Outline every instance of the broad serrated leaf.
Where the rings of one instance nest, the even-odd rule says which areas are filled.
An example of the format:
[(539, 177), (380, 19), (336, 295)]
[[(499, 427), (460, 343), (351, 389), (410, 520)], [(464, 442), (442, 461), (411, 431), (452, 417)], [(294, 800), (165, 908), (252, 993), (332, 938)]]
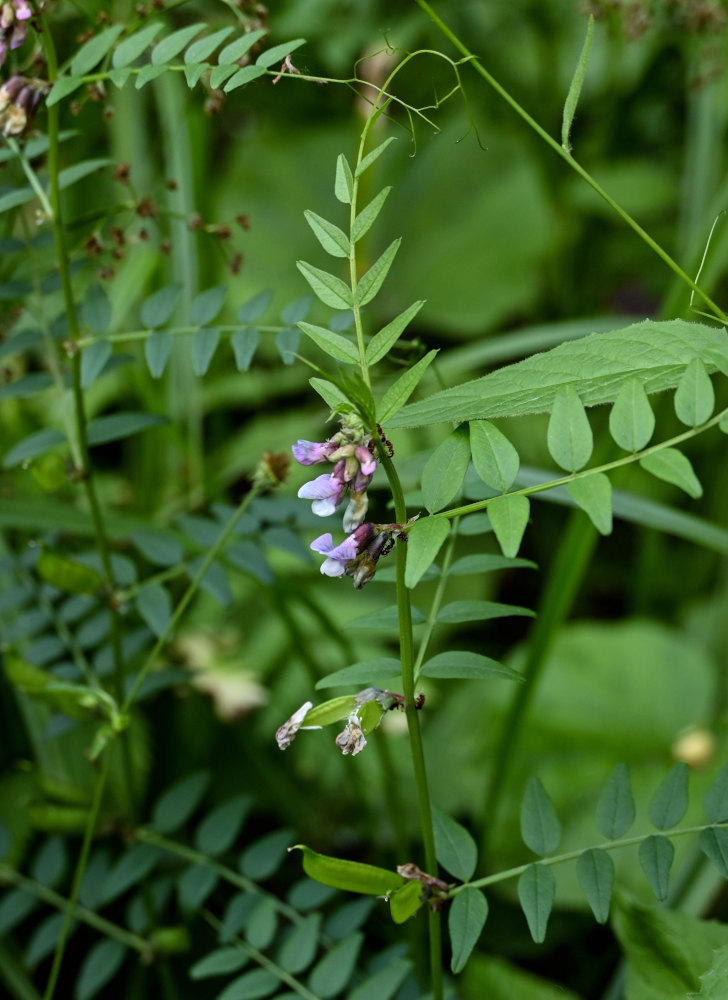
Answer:
[(122, 68), (127, 66), (138, 58), (148, 47), (159, 32), (163, 29), (164, 25), (160, 22), (155, 22), (145, 26), (139, 31), (128, 37), (117, 46), (112, 57), (113, 68)]
[(74, 991), (74, 1000), (91, 1000), (116, 974), (122, 966), (127, 949), (125, 945), (115, 939), (103, 939), (92, 945), (85, 956), (79, 969)]
[(552, 870), (539, 863), (535, 863), (528, 866), (519, 878), (518, 885), (518, 894), (520, 903), (527, 921), (530, 933), (535, 943), (541, 944), (545, 938), (548, 921), (553, 904), (555, 892), (555, 879)]
[(436, 620), (440, 622), (454, 623), (476, 621), (481, 621), (513, 616), (522, 616), (535, 617), (535, 612), (529, 608), (502, 603), (477, 600), (462, 600), (448, 603), (438, 612)]
[(471, 878), (475, 870), (478, 852), (476, 843), (468, 830), (442, 810), (433, 805), (432, 814), (437, 860), (449, 873), (465, 883)]
[(521, 804), (520, 815), (520, 826), (522, 839), (528, 848), (541, 857), (553, 853), (561, 838), (561, 825), (554, 806), (539, 778), (531, 777), (527, 782)]
[(608, 918), (614, 883), (614, 865), (610, 856), (606, 851), (597, 848), (584, 851), (577, 860), (576, 868), (578, 880), (596, 920), (601, 924), (605, 924)]
[(351, 308), (353, 302), (351, 290), (341, 279), (329, 273), (302, 261), (297, 261), (296, 266), (308, 283), (312, 290), (321, 301), (332, 308), (340, 310)]
[(420, 671), (421, 675), (433, 678), (446, 679), (503, 679), (521, 683), (523, 679), (522, 675), (513, 669), (493, 659), (474, 652), (454, 650), (439, 654), (425, 662)]
[(283, 61), (286, 57), (305, 43), (305, 39), (299, 38), (274, 46), (260, 54), (256, 60), (256, 65), (264, 68), (268, 68), (278, 63)]
[(146, 363), (153, 378), (158, 379), (163, 375), (173, 346), (173, 338), (170, 332), (166, 330), (155, 330), (144, 340), (144, 352)]
[(454, 975), (463, 970), (479, 938), (488, 915), (488, 906), (486, 898), (480, 890), (465, 885), (452, 900), (448, 917), (448, 926), (451, 945), (451, 969)]
[(306, 220), (323, 249), (329, 254), (335, 257), (348, 258), (351, 248), (348, 236), (339, 227), (313, 212), (307, 209), (304, 213)]
[(400, 660), (393, 657), (380, 657), (375, 659), (353, 664), (332, 673), (318, 681), (315, 686), (316, 690), (345, 685), (356, 684), (362, 687), (370, 686), (376, 679), (396, 677), (401, 673), (401, 665)]
[(489, 502), (487, 510), (489, 520), (504, 555), (509, 558), (516, 557), (529, 519), (530, 507), (528, 497), (518, 494), (513, 494), (494, 498)]
[(423, 306), (425, 300), (418, 300), (373, 336), (366, 348), (366, 360), (370, 366), (375, 364), (384, 357), (394, 345), (404, 331), (406, 327)]
[(357, 284), (356, 291), (356, 298), (358, 305), (362, 307), (369, 303), (377, 294), (387, 275), (401, 243), (401, 238), (396, 238), (387, 248), (360, 279)]
[(383, 141), (381, 144), (364, 156), (356, 168), (355, 175), (357, 178), (374, 163), (390, 144), (394, 141), (395, 137), (392, 136)]
[(209, 35), (194, 42), (186, 49), (184, 57), (184, 62), (187, 66), (203, 62), (209, 58), (212, 54), (235, 29), (231, 26), (227, 26), (216, 31)]
[(258, 29), (248, 32), (227, 45), (222, 49), (218, 55), (218, 64), (238, 62), (255, 44), (268, 34), (267, 29)]
[(703, 490), (688, 458), (681, 452), (674, 448), (664, 448), (658, 451), (647, 454), (640, 461), (640, 465), (648, 472), (657, 478), (677, 486), (693, 498), (696, 499), (702, 496)]
[(243, 822), (251, 807), (251, 799), (245, 795), (239, 795), (224, 802), (212, 810), (205, 818), (195, 831), (195, 845), (200, 852), (214, 857), (229, 849), (235, 842), (240, 832)]
[(460, 494), (470, 460), (470, 447), (467, 428), (461, 426), (451, 433), (433, 452), (425, 465), (422, 476), (422, 489), (425, 505), (429, 512), (433, 513), (442, 509), (456, 496)]
[(81, 358), (81, 387), (85, 389), (89, 388), (101, 373), (112, 353), (112, 345), (107, 339), (101, 339), (94, 342), (84, 349)]
[(191, 349), (193, 370), (198, 377), (204, 376), (207, 372), (220, 340), (220, 330), (215, 327), (200, 327), (191, 337)]
[(500, 493), (505, 493), (513, 483), (519, 470), (520, 462), (518, 453), (509, 440), (490, 421), (472, 421), (470, 425), (470, 441), (474, 467), (479, 477), (486, 485)]
[(237, 317), (241, 323), (247, 323), (254, 322), (260, 318), (268, 308), (273, 298), (273, 292), (269, 289), (258, 293), (239, 307)]
[(446, 518), (427, 517), (417, 520), (408, 533), (405, 583), (408, 588), (414, 588), (437, 555), (450, 530), (450, 523)]
[(74, 56), (70, 68), (70, 75), (74, 77), (84, 76), (92, 70), (110, 50), (118, 37), (124, 29), (123, 24), (118, 24), (104, 30), (84, 43)]
[(357, 364), (359, 357), (357, 346), (345, 337), (325, 328), (305, 322), (298, 322), (298, 327), (302, 332), (311, 338), (318, 347), (331, 357), (339, 361), (352, 364)]
[(644, 448), (652, 437), (655, 425), (655, 418), (643, 385), (637, 378), (629, 378), (624, 383), (617, 396), (610, 413), (609, 422), (610, 433), (617, 444), (626, 451), (634, 453)]
[(658, 901), (663, 901), (667, 898), (669, 885), (669, 876), (675, 853), (674, 845), (668, 838), (661, 835), (651, 835), (640, 844), (638, 855), (640, 864), (654, 894)]
[(351, 204), (354, 182), (352, 172), (347, 160), (343, 154), (339, 154), (336, 165), (335, 186), (335, 195), (338, 200), (345, 204)]
[(231, 336), (230, 341), (234, 354), (236, 365), (238, 371), (248, 371), (256, 350), (260, 343), (261, 338), (258, 329), (254, 327), (249, 328), (237, 331)]
[(140, 316), (142, 325), (147, 328), (154, 328), (159, 327), (168, 322), (174, 311), (183, 288), (179, 283), (174, 283), (161, 288), (146, 299), (141, 305)]
[(695, 358), (688, 364), (675, 392), (674, 403), (676, 415), (680, 421), (690, 427), (694, 427), (704, 423), (709, 419), (713, 411), (715, 403), (715, 396), (711, 380), (703, 363), (699, 358)]
[(265, 68), (258, 66), (250, 65), (240, 69), (229, 79), (223, 88), (225, 93), (228, 93), (251, 82), (255, 79), (265, 75)]
[(303, 856), (303, 867), (306, 874), (316, 881), (334, 888), (363, 894), (380, 895), (389, 895), (392, 891), (405, 883), (404, 877), (395, 872), (354, 861), (322, 855), (303, 845), (295, 845), (292, 849), (302, 850)]
[(722, 768), (705, 793), (703, 800), (704, 809), (710, 822), (719, 823), (728, 821), (728, 763)]
[(200, 803), (210, 783), (210, 773), (206, 771), (197, 771), (178, 781), (164, 792), (157, 801), (153, 811), (151, 824), (154, 830), (163, 834), (173, 833), (185, 824)]
[(573, 480), (567, 484), (567, 492), (581, 509), (585, 511), (594, 525), (601, 534), (606, 535), (610, 534), (612, 530), (612, 490), (609, 478), (604, 473), (595, 473), (582, 478)]
[(23, 439), (14, 446), (5, 454), (2, 464), (4, 468), (11, 468), (31, 459), (39, 457), (66, 440), (65, 435), (57, 430), (48, 428), (32, 434)]
[(596, 824), (599, 830), (606, 838), (612, 840), (623, 836), (634, 822), (635, 816), (635, 808), (629, 772), (627, 765), (619, 762), (614, 768), (601, 794), (597, 804), (595, 815)]
[(390, 422), (394, 416), (405, 404), (419, 383), (427, 368), (437, 355), (437, 350), (431, 350), (413, 366), (407, 369), (385, 393), (379, 405), (377, 414), (379, 422), (383, 424)]
[(392, 187), (385, 187), (357, 215), (353, 223), (351, 231), (352, 241), (355, 243), (367, 233), (377, 218)]
[(193, 981), (232, 973), (238, 971), (250, 960), (247, 952), (241, 948), (232, 946), (220, 948), (210, 952), (192, 966), (189, 970), (188, 975)]
[(227, 291), (227, 287), (221, 284), (207, 289), (197, 295), (190, 305), (189, 316), (189, 324), (199, 326), (203, 326), (213, 321), (218, 315), (222, 307)]
[(728, 980), (728, 945), (723, 945), (714, 952), (713, 959), (710, 969), (700, 975), (701, 988), (699, 993), (691, 993), (687, 995), (686, 1000), (724, 1000), (726, 984)]
[(141, 617), (155, 635), (159, 637), (165, 632), (172, 615), (172, 605), (170, 596), (166, 589), (159, 583), (151, 583), (142, 587), (135, 600), (135, 605)]
[(627, 379), (636, 377), (648, 394), (676, 387), (692, 358), (700, 357), (709, 372), (717, 370), (716, 358), (728, 358), (728, 347), (724, 333), (707, 326), (682, 320), (662, 321), (648, 320), (623, 329), (596, 334), (568, 342), (477, 379), (435, 394), (427, 399), (409, 406), (392, 425), (403, 427), (445, 422), (487, 419), (551, 411), (556, 393), (567, 385), (572, 387), (585, 406), (614, 402)]
[(152, 50), (151, 59), (152, 65), (158, 66), (168, 62), (180, 53), (195, 36), (208, 26), (203, 22), (199, 22), (176, 30), (161, 40)]
[(683, 760), (675, 764), (667, 774), (651, 799), (649, 806), (649, 816), (652, 823), (657, 829), (666, 830), (676, 826), (686, 813), (688, 806), (688, 765)]
[(549, 452), (559, 466), (569, 472), (576, 472), (584, 466), (591, 456), (593, 448), (593, 435), (584, 407), (573, 386), (566, 386), (558, 391), (554, 399), (551, 415), (548, 426), (547, 441)]

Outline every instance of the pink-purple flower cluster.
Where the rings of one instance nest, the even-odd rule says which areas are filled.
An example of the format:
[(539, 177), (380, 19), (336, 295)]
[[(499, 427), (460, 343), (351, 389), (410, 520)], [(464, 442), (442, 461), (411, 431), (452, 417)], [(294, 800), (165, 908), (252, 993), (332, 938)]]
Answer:
[(351, 532), (344, 541), (335, 546), (331, 532), (321, 535), (311, 543), (311, 548), (326, 557), (320, 571), (330, 577), (350, 576), (358, 590), (373, 577), (378, 559), (402, 530), (399, 524), (376, 525), (364, 520), (368, 506), (367, 491), (376, 468), (376, 461), (371, 449), (371, 439), (360, 419), (352, 414), (342, 417), (341, 430), (325, 442), (312, 442), (302, 439), (292, 446), (293, 456), (301, 465), (308, 466), (325, 462), (333, 463), (333, 470), (303, 485), (298, 492), (299, 497), (312, 500), (312, 511), (320, 516), (332, 515), (347, 494), (349, 499), (343, 520), (344, 531)]
[(28, 22), (32, 15), (30, 4), (25, 0), (9, 0), (0, 4), (0, 66), (4, 63), (8, 50), (14, 50), (22, 45), (28, 34)]

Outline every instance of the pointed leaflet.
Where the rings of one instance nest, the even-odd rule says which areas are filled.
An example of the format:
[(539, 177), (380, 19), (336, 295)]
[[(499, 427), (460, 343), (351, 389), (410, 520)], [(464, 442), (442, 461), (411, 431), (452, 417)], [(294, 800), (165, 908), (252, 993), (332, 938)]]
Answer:
[(173, 344), (172, 335), (166, 330), (154, 330), (150, 336), (144, 342), (144, 353), (148, 368), (153, 378), (157, 379), (162, 376), (171, 352)]
[(692, 359), (699, 356), (710, 373), (718, 368), (717, 360), (728, 359), (728, 346), (724, 333), (704, 325), (677, 320), (663, 322), (650, 320), (619, 330), (596, 334), (562, 344), (553, 349), (499, 369), (486, 376), (437, 393), (427, 399), (408, 406), (392, 426), (418, 426), (433, 423), (484, 419), (551, 411), (556, 392), (570, 384), (585, 406), (614, 402), (627, 378), (638, 378), (648, 394), (675, 387)]
[(237, 316), (238, 320), (242, 323), (256, 322), (265, 312), (271, 303), (274, 293), (270, 290), (263, 290), (242, 304), (239, 308)]
[(317, 346), (327, 354), (339, 361), (350, 363), (358, 363), (359, 357), (356, 346), (347, 338), (322, 327), (305, 322), (298, 322), (298, 327), (301, 331), (312, 339)]
[(193, 334), (191, 341), (191, 348), (193, 369), (196, 375), (201, 377), (206, 374), (220, 340), (220, 330), (215, 327), (202, 327)]
[(303, 867), (306, 874), (317, 882), (342, 890), (373, 895), (387, 895), (406, 882), (403, 875), (370, 865), (322, 855), (303, 845), (295, 845), (289, 850), (301, 850), (303, 854)]
[(251, 48), (261, 39), (265, 37), (268, 33), (266, 29), (256, 29), (256, 30), (248, 32), (226, 45), (219, 53), (217, 58), (218, 64), (235, 63), (248, 53)]
[(606, 535), (610, 534), (612, 530), (612, 490), (609, 478), (604, 473), (594, 473), (583, 478), (573, 480), (567, 484), (567, 491), (580, 508), (585, 511), (594, 525), (601, 534)]
[(122, 966), (127, 949), (126, 945), (112, 939), (102, 939), (91, 946), (81, 964), (79, 969), (74, 991), (74, 1000), (91, 1000), (116, 974)]
[(520, 903), (527, 920), (530, 932), (534, 942), (540, 943), (544, 941), (549, 917), (553, 904), (555, 892), (555, 879), (552, 870), (539, 863), (535, 863), (528, 866), (520, 877), (518, 883), (518, 894)]
[(574, 73), (564, 105), (562, 120), (562, 146), (567, 152), (571, 152), (570, 132), (583, 83), (589, 56), (593, 34), (594, 16), (590, 13), (585, 40)]
[(355, 174), (357, 178), (376, 161), (376, 160), (394, 140), (395, 137), (389, 137), (373, 150), (362, 158), (356, 169)]
[(151, 583), (142, 587), (136, 598), (135, 603), (138, 612), (153, 633), (159, 638), (165, 631), (172, 616), (172, 605), (168, 592), (160, 583)]
[(654, 826), (661, 830), (667, 830), (677, 825), (686, 813), (688, 806), (688, 765), (683, 760), (675, 764), (665, 777), (652, 798), (649, 805), (649, 817)]
[(83, 76), (90, 72), (112, 47), (119, 35), (123, 30), (123, 25), (117, 24), (103, 31), (89, 39), (78, 51), (74, 57), (70, 69), (70, 75), (74, 77)]
[(173, 32), (161, 40), (152, 51), (151, 58), (152, 65), (161, 65), (169, 61), (179, 54), (194, 37), (207, 27), (206, 23), (200, 22), (182, 28)]
[(449, 521), (443, 517), (435, 517), (431, 516), (417, 520), (408, 533), (405, 581), (407, 588), (414, 588), (424, 573), (434, 560), (450, 530)]
[(389, 422), (405, 403), (417, 386), (427, 368), (437, 355), (437, 350), (431, 350), (413, 366), (407, 369), (385, 393), (378, 407), (378, 421), (383, 424)]
[(445, 507), (461, 490), (470, 459), (470, 449), (467, 428), (459, 427), (437, 447), (428, 460), (422, 473), (422, 491), (426, 508), (433, 513)]
[(530, 504), (527, 497), (519, 494), (513, 494), (495, 498), (487, 505), (488, 516), (494, 532), (504, 555), (512, 559), (517, 555), (529, 518)]
[(112, 309), (106, 293), (101, 285), (93, 284), (88, 289), (82, 307), (82, 318), (94, 334), (99, 335), (107, 332), (111, 321)]
[(230, 26), (218, 30), (209, 35), (194, 42), (187, 48), (184, 57), (184, 63), (189, 66), (202, 63), (209, 58), (218, 47), (229, 35), (234, 29)]
[(526, 785), (521, 805), (520, 818), (521, 835), (524, 842), (534, 853), (543, 856), (553, 853), (561, 838), (561, 825), (552, 802), (539, 778), (530, 777)]
[(723, 877), (728, 880), (728, 830), (720, 827), (709, 827), (701, 832), (699, 839), (699, 846), (703, 852), (716, 867)]
[(699, 358), (695, 358), (688, 365), (677, 388), (674, 399), (675, 412), (680, 421), (690, 427), (694, 427), (706, 422), (712, 414), (715, 402), (715, 397), (712, 383), (704, 364)]
[(451, 969), (454, 974), (461, 972), (465, 966), (479, 938), (488, 915), (488, 906), (486, 898), (480, 890), (466, 885), (452, 900), (448, 917), (448, 926), (451, 944)]
[(350, 405), (348, 400), (344, 393), (334, 384), (326, 380), (318, 378), (310, 378), (309, 383), (312, 387), (327, 404), (332, 410), (341, 405)]
[(702, 487), (694, 472), (689, 459), (681, 452), (674, 448), (665, 448), (658, 451), (647, 454), (640, 461), (640, 465), (648, 472), (657, 478), (677, 486), (686, 492), (690, 496), (695, 499), (699, 498), (703, 492)]
[(147, 25), (139, 31), (127, 38), (116, 47), (112, 59), (113, 68), (122, 68), (135, 61), (151, 43), (155, 36), (163, 29), (164, 25), (160, 21)]
[(227, 285), (215, 285), (198, 294), (190, 305), (189, 318), (190, 325), (203, 326), (212, 322), (218, 315), (222, 307), (227, 291)]
[(352, 241), (355, 243), (365, 235), (371, 227), (376, 219), (392, 187), (386, 187), (380, 191), (356, 217), (353, 223), (351, 231)]
[(655, 428), (655, 418), (644, 388), (641, 382), (635, 378), (629, 378), (623, 385), (617, 396), (610, 413), (609, 422), (610, 433), (617, 444), (626, 451), (634, 453), (645, 447), (651, 438)]
[(614, 768), (597, 804), (595, 816), (597, 826), (601, 833), (609, 839), (616, 839), (623, 836), (632, 824), (635, 817), (635, 807), (631, 787), (629, 772), (626, 764), (618, 763)]
[(335, 181), (335, 196), (341, 202), (347, 204), (351, 204), (354, 183), (351, 169), (348, 162), (343, 154), (339, 154), (337, 159)]
[(248, 65), (239, 70), (231, 77), (226, 82), (223, 89), (226, 94), (233, 90), (238, 88), (265, 74), (264, 68), (253, 65)]
[(168, 322), (174, 311), (182, 290), (182, 284), (174, 283), (161, 288), (146, 299), (142, 304), (140, 313), (142, 325), (147, 328), (157, 328)]
[(716, 823), (728, 822), (728, 763), (722, 768), (706, 792), (703, 801), (704, 808), (709, 821)]
[(424, 304), (424, 300), (420, 300), (414, 303), (372, 337), (366, 349), (366, 361), (370, 366), (375, 364), (385, 356), (394, 345), (410, 322), (419, 311)]
[(610, 856), (606, 851), (599, 849), (590, 849), (583, 852), (578, 858), (576, 868), (579, 883), (584, 893), (598, 923), (605, 924), (608, 918), (614, 882), (614, 865)]
[(575, 472), (582, 468), (590, 458), (593, 448), (593, 436), (584, 407), (573, 386), (568, 385), (556, 394), (548, 427), (547, 442), (550, 453), (559, 466), (569, 472)]
[(638, 855), (640, 864), (654, 894), (658, 901), (664, 901), (668, 894), (670, 870), (673, 862), (675, 851), (674, 845), (667, 837), (660, 835), (650, 835), (640, 845)]
[(350, 308), (353, 302), (350, 288), (340, 279), (329, 273), (302, 261), (297, 261), (296, 265), (318, 298), (325, 304), (335, 309), (342, 310)]
[(305, 39), (299, 38), (274, 46), (267, 50), (257, 57), (256, 61), (256, 65), (266, 68), (284, 60), (286, 56), (290, 54), (305, 43)]
[(422, 676), (444, 679), (503, 679), (522, 682), (524, 678), (517, 671), (490, 658), (474, 652), (453, 650), (445, 653), (438, 654), (426, 662), (422, 667), (420, 672)]
[(505, 493), (513, 483), (518, 472), (520, 461), (517, 451), (508, 439), (490, 421), (472, 421), (470, 425), (470, 440), (474, 467), (479, 477), (486, 485), (500, 493)]
[(83, 389), (89, 388), (101, 373), (112, 353), (112, 345), (107, 339), (101, 339), (94, 342), (84, 349), (81, 359), (81, 385)]
[(313, 212), (307, 209), (303, 214), (310, 227), (324, 250), (330, 255), (341, 258), (349, 257), (350, 249), (349, 238), (339, 227)]
[(401, 242), (401, 238), (396, 238), (372, 265), (357, 283), (356, 298), (359, 306), (364, 306), (375, 297), (388, 273)]
[(446, 604), (437, 614), (437, 621), (451, 623), (490, 620), (498, 618), (514, 616), (524, 616), (535, 617), (535, 612), (529, 608), (501, 603), (477, 600), (460, 600)]
[(234, 353), (236, 365), (238, 371), (248, 371), (256, 350), (260, 343), (261, 338), (258, 329), (254, 327), (249, 327), (245, 329), (236, 331), (230, 338), (230, 342)]
[(433, 805), (432, 813), (436, 852), (438, 862), (452, 875), (464, 882), (468, 881), (474, 873), (477, 861), (477, 846), (471, 834), (460, 824), (453, 819), (444, 811)]

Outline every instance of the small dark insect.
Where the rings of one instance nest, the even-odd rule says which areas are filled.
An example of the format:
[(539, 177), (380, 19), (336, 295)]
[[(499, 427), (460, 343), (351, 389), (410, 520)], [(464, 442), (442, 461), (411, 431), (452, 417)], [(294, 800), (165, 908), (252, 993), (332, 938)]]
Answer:
[(383, 444), (387, 447), (388, 455), (390, 458), (394, 456), (394, 449), (392, 444), (385, 435), (382, 428), (380, 424), (377, 424), (377, 429)]

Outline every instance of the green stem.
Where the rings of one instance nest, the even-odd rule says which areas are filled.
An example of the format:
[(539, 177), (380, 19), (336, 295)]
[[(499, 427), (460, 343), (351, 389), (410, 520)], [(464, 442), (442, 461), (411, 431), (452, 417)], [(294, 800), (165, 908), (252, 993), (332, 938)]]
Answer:
[[(507, 496), (522, 495), (526, 496), (536, 493), (546, 491), (595, 474), (612, 471), (640, 460), (646, 456), (689, 440), (718, 424), (728, 416), (728, 407), (701, 425), (690, 429), (664, 441), (622, 458), (552, 480), (509, 492)], [(495, 497), (435, 513), (432, 517), (445, 517), (450, 519), (486, 509)]]
[(35, 172), (32, 168), (15, 139), (7, 137), (6, 141), (11, 149), (14, 151), (29, 182), (40, 202), (46, 217), (50, 222), (53, 218), (53, 210), (46, 193)]
[(455, 47), (472, 65), (475, 70), (552, 149), (560, 157), (593, 189), (662, 260), (713, 312), (722, 323), (728, 324), (728, 317), (720, 308), (645, 230), (626, 212), (570, 153), (561, 146), (484, 67), (478, 59), (433, 10), (427, 0), (414, 0), (430, 18)]
[[(149, 943), (142, 937), (123, 928), (81, 905), (75, 904), (72, 916), (105, 935), (116, 940), (148, 958), (152, 950)], [(6, 865), (0, 863), (0, 882), (10, 883), (61, 911), (67, 907), (69, 901), (63, 896), (44, 885), (22, 875)]]
[(62, 927), (59, 941), (55, 951), (51, 969), (43, 1000), (52, 1000), (59, 976), (64, 953), (82, 882), (88, 860), (90, 849), (98, 819), (100, 808), (113, 754), (113, 743), (102, 756), (85, 830), (81, 849), (74, 874), (71, 892), (67, 904), (64, 922)]
[(140, 670), (121, 707), (122, 713), (129, 711), (144, 681), (196, 592), (209, 568), (221, 550), (240, 519), (262, 487), (256, 483), (248, 493), (229, 519), (212, 547), (207, 554), (194, 577), (174, 611), (169, 621)]
[(458, 536), (458, 519), (454, 519), (453, 528), (450, 534), (443, 558), (440, 576), (430, 610), (424, 632), (421, 639), (414, 667), (414, 677), (416, 686), (432, 634), (437, 623), (437, 616), (443, 600), (448, 580), (448, 576)]

